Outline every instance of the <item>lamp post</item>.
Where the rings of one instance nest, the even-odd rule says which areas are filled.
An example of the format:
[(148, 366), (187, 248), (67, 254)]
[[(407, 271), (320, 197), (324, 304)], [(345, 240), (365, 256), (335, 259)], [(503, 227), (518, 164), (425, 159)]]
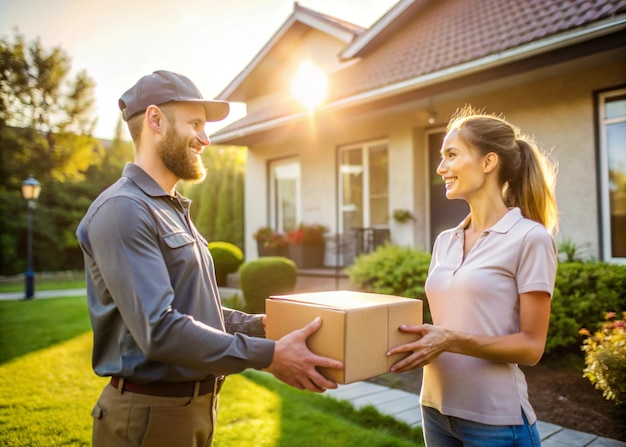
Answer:
[(25, 200), (27, 200), (28, 214), (28, 237), (27, 241), (28, 253), (28, 265), (25, 277), (25, 299), (30, 299), (34, 298), (34, 282), (35, 274), (33, 268), (33, 243), (32, 239), (33, 215), (33, 211), (35, 207), (35, 203), (39, 196), (41, 189), (40, 183), (31, 175), (29, 178), (22, 182), (22, 194)]

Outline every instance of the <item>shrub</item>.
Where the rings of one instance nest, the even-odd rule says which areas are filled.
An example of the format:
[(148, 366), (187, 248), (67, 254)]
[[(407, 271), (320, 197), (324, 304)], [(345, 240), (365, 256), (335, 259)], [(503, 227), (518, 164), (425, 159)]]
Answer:
[(603, 392), (603, 396), (608, 400), (612, 400), (619, 404), (626, 404), (626, 312), (622, 312), (622, 319), (617, 321), (615, 312), (609, 312), (599, 330), (595, 332), (592, 336), (587, 329), (581, 329), (580, 334), (589, 336), (584, 340), (582, 348), (585, 353), (585, 367), (583, 374), (595, 387)]
[(579, 244), (574, 242), (569, 238), (567, 238), (557, 244), (558, 250), (558, 256), (560, 261), (565, 262), (584, 262), (585, 258), (588, 258), (587, 254), (589, 250), (589, 243)]
[(581, 327), (591, 327), (603, 318), (607, 311), (614, 309), (626, 309), (626, 266), (597, 262), (588, 263), (572, 262), (563, 262), (558, 264), (555, 288), (552, 300), (552, 308), (547, 342), (545, 352), (549, 353), (557, 349), (570, 349), (580, 347), (581, 339), (578, 332)]
[[(562, 262), (558, 264), (548, 336), (545, 350), (546, 354), (559, 350), (577, 350), (582, 340), (578, 332), (581, 327), (591, 327), (598, 321), (600, 321), (609, 309), (626, 309), (626, 266), (599, 262)], [(367, 291), (423, 299), (425, 308), (424, 317), (425, 322), (432, 322), (424, 289), (431, 257), (429, 253), (387, 244), (370, 253), (358, 256), (353, 265), (347, 268), (351, 282), (361, 289)]]
[(288, 294), (294, 291), (297, 279), (297, 269), (295, 263), (291, 260), (287, 258), (278, 256), (268, 256), (244, 263), (239, 270), (241, 288), (243, 293), (246, 304), (246, 311), (250, 313), (265, 313), (265, 300), (272, 295)]
[(214, 262), (216, 276), (217, 282), (219, 286), (225, 286), (227, 281), (228, 274), (236, 272), (243, 262), (244, 258), (242, 250), (235, 245), (228, 242), (209, 242), (208, 247)]
[(354, 285), (363, 290), (371, 292), (421, 299), (424, 303), (424, 322), (432, 322), (424, 288), (431, 257), (430, 253), (390, 244), (386, 244), (377, 248), (374, 252), (358, 256), (353, 265), (347, 268), (350, 280)]
[(222, 305), (227, 308), (231, 309), (245, 311), (245, 302), (242, 295), (241, 297), (239, 293), (235, 293), (226, 297), (222, 296), (221, 299)]

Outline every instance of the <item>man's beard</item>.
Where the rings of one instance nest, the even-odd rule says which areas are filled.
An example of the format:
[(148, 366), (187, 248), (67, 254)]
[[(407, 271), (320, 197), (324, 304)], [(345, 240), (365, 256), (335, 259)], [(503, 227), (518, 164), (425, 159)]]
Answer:
[(170, 120), (170, 125), (163, 139), (157, 145), (156, 150), (161, 159), (162, 163), (178, 178), (193, 183), (198, 183), (203, 181), (206, 176), (206, 169), (200, 156), (197, 156), (191, 152), (189, 144), (184, 137), (175, 130), (173, 120)]

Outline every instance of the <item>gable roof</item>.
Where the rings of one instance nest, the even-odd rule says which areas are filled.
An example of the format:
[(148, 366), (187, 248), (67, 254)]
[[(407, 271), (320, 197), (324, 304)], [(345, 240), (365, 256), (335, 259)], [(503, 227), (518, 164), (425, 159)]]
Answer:
[[(330, 75), (328, 102), (319, 109), (347, 107), (425, 87), (549, 52), (561, 48), (610, 35), (615, 46), (626, 46), (626, 0), (402, 0), (369, 29), (358, 33), (339, 56), (356, 62)], [(217, 142), (275, 127), (300, 118), (307, 113), (292, 101), (286, 100), (281, 104), (272, 103), (271, 108), (253, 113), (217, 132), (213, 138)], [(218, 98), (228, 100), (228, 94)]]
[(269, 52), (275, 48), (289, 35), (293, 35), (301, 33), (303, 29), (308, 28), (316, 29), (347, 43), (351, 42), (354, 38), (366, 29), (346, 21), (323, 14), (301, 6), (296, 2), (294, 2), (294, 11), (274, 34), (267, 43), (255, 56), (251, 61), (229, 84), (215, 99), (224, 98), (224, 100), (233, 100), (233, 96), (237, 96), (237, 91), (248, 77), (262, 62), (264, 58)]
[[(615, 25), (615, 14), (626, 12), (626, 0), (591, 1), (587, 0), (527, 0), (521, 1), (499, 0), (470, 0), (426, 1), (422, 0), (397, 4), (404, 7), (403, 16), (399, 16), (385, 28), (380, 29), (375, 25), (344, 51), (344, 56), (361, 57), (361, 62), (345, 69), (332, 80), (334, 98), (342, 98), (433, 73), (439, 73), (452, 67), (461, 67), (465, 64), (487, 58), (484, 62), (491, 64), (513, 58), (526, 57), (540, 51), (570, 44), (577, 39), (585, 39), (607, 32)], [(379, 42), (378, 35), (395, 29), (383, 42)], [(404, 16), (411, 16), (410, 22), (403, 26), (397, 26)], [(622, 14), (621, 27), (625, 27), (626, 19)]]

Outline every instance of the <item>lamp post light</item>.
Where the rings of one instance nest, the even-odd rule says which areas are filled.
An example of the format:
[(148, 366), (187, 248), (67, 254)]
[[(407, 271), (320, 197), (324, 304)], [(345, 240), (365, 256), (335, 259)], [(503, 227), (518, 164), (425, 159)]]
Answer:
[(40, 183), (31, 175), (29, 178), (22, 182), (22, 194), (25, 200), (27, 200), (28, 214), (28, 237), (27, 241), (28, 253), (28, 265), (25, 277), (25, 299), (30, 299), (34, 298), (34, 282), (35, 274), (33, 268), (33, 243), (32, 239), (33, 217), (33, 211), (35, 207), (35, 203), (39, 196), (41, 189)]

